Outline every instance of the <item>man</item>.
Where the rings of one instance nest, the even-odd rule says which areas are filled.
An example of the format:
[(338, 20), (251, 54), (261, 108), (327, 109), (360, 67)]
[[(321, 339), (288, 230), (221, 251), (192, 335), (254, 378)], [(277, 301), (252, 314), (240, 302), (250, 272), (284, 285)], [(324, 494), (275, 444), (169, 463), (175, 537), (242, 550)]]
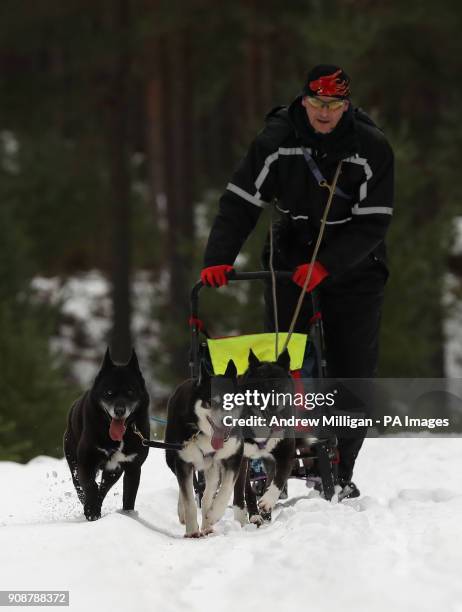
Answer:
[[(220, 209), (212, 228), (206, 249), (201, 279), (205, 284), (218, 287), (227, 284), (227, 276), (244, 242), (253, 229), (263, 208), (273, 201), (280, 215), (274, 231), (274, 268), (294, 271), (291, 281), (277, 283), (279, 330), (287, 331), (302, 287), (309, 271), (311, 258), (329, 193), (323, 182), (331, 184), (341, 161), (340, 173), (327, 220), (324, 235), (307, 290), (318, 289), (325, 333), (328, 377), (369, 378), (375, 376), (378, 358), (378, 338), (384, 287), (388, 276), (384, 238), (391, 220), (393, 201), (393, 153), (383, 134), (365, 113), (353, 108), (350, 101), (350, 79), (339, 66), (318, 65), (309, 72), (301, 95), (287, 107), (276, 108), (267, 116), (265, 128), (259, 133), (235, 172), (220, 201)], [(351, 491), (350, 496), (360, 495), (351, 480), (355, 461), (366, 433), (363, 429), (359, 437), (339, 439), (339, 482)], [(306, 332), (310, 316), (311, 300), (306, 299), (294, 331)], [(271, 290), (265, 294), (267, 330), (274, 329)]]

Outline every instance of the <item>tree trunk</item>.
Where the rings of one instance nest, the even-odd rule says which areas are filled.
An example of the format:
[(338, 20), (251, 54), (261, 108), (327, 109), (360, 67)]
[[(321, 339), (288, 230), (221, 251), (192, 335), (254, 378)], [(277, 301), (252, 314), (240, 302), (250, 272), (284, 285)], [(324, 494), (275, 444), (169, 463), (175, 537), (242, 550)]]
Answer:
[[(165, 248), (166, 265), (169, 275), (167, 302), (162, 322), (164, 349), (170, 357), (170, 377), (177, 380), (186, 377), (188, 369), (188, 347), (187, 324), (189, 313), (189, 296), (192, 280), (191, 262), (193, 253), (194, 235), (193, 203), (194, 179), (192, 82), (190, 58), (191, 53), (189, 32), (185, 29), (164, 35), (159, 42), (159, 86), (152, 78), (148, 92), (151, 109), (148, 113), (148, 137), (151, 143), (151, 168), (162, 168), (162, 177), (158, 185), (151, 188), (157, 191), (161, 183), (165, 198), (167, 226)], [(156, 156), (163, 161), (161, 165), (155, 163), (155, 147), (162, 147)], [(157, 120), (162, 128), (160, 133), (152, 123)], [(161, 111), (157, 116), (156, 109), (159, 103)], [(162, 138), (158, 140), (159, 133)]]
[(131, 187), (129, 151), (129, 122), (131, 55), (129, 36), (130, 36), (130, 0), (118, 0), (115, 8), (114, 29), (114, 37), (117, 42), (118, 53), (115, 58), (112, 98), (112, 126), (110, 138), (112, 159), (111, 168), (111, 175), (113, 206), (113, 245), (112, 278), (113, 324), (110, 342), (111, 352), (115, 361), (124, 362), (129, 360), (132, 344), (130, 325), (131, 317), (130, 283), (131, 263)]
[(165, 224), (165, 165), (162, 129), (162, 124), (164, 120), (164, 98), (159, 59), (162, 52), (161, 39), (157, 36), (147, 44), (147, 54), (149, 58), (149, 66), (146, 90), (146, 137), (147, 169), (151, 208), (156, 221), (162, 228)]

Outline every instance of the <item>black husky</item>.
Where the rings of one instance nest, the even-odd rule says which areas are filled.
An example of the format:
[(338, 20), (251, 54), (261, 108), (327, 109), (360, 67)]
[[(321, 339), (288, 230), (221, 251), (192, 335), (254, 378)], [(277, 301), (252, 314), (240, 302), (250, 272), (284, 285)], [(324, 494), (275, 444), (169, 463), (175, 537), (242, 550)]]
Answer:
[[(183, 443), (184, 447), (181, 451), (166, 450), (167, 463), (176, 476), (179, 484), (178, 515), (180, 522), (186, 526), (185, 537), (199, 537), (211, 532), (214, 524), (223, 516), (237, 476), (242, 458), (243, 442), (231, 427), (224, 426), (223, 418), (231, 415), (223, 410), (223, 392), (235, 393), (237, 370), (231, 359), (223, 376), (214, 377), (218, 391), (214, 387), (212, 396), (212, 379), (202, 361), (199, 379), (189, 379), (180, 385), (169, 400), (168, 409), (168, 421), (165, 434), (165, 442)], [(197, 510), (193, 486), (193, 475), (195, 470), (204, 471), (206, 485), (202, 500), (202, 526), (200, 531), (197, 519)]]
[[(123, 510), (133, 510), (139, 484), (141, 468), (148, 454), (148, 447), (142, 446), (140, 437), (135, 433), (136, 428), (145, 438), (149, 438), (149, 398), (134, 350), (127, 365), (114, 365), (107, 349), (102, 366), (91, 388), (72, 405), (68, 418), (68, 425), (64, 437), (64, 451), (78, 496), (84, 507), (85, 518), (92, 521), (100, 518), (102, 503), (107, 493), (124, 471), (123, 490)], [(99, 487), (95, 480), (98, 470), (103, 470)]]
[[(280, 426), (271, 424), (271, 420), (279, 421), (279, 419), (290, 416), (292, 410), (290, 397), (294, 391), (290, 371), (290, 357), (286, 348), (275, 362), (259, 361), (251, 349), (249, 355), (249, 366), (239, 383), (242, 390), (256, 392), (277, 398), (269, 401), (264, 411), (247, 406), (243, 415), (248, 418), (259, 414), (265, 418), (267, 425), (256, 430), (251, 427), (247, 427), (244, 434), (244, 455), (234, 493), (234, 513), (236, 520), (244, 524), (247, 519), (244, 506), (246, 501), (250, 521), (259, 525), (263, 522), (263, 516), (271, 513), (291, 472), (295, 453), (295, 438), (287, 436)], [(263, 459), (267, 470), (266, 491), (257, 503), (256, 496), (251, 486), (248, 471), (248, 465), (250, 459)]]

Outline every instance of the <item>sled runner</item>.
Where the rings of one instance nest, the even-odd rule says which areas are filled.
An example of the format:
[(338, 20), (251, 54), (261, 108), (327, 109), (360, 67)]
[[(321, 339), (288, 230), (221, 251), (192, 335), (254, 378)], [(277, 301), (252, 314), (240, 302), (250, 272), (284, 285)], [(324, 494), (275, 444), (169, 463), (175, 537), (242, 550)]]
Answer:
[[(202, 363), (212, 375), (222, 374), (230, 358), (237, 366), (238, 375), (242, 375), (247, 368), (250, 348), (260, 360), (273, 361), (275, 354), (275, 333), (254, 334), (221, 338), (211, 338), (199, 316), (199, 293), (204, 285), (199, 281), (193, 288), (191, 294), (191, 306), (190, 327), (191, 337), (189, 365), (192, 378), (198, 378)], [(307, 485), (321, 492), (327, 501), (333, 498), (337, 481), (337, 465), (338, 461), (337, 442), (335, 436), (317, 437), (316, 431), (305, 429), (295, 434), (297, 447), (292, 470), (290, 477), (304, 480)], [(322, 320), (317, 303), (316, 292), (312, 292), (309, 297), (313, 302), (314, 315), (311, 320), (308, 334), (292, 334), (288, 347), (290, 356), (291, 370), (295, 389), (303, 391), (302, 377), (320, 379), (326, 378), (326, 368)], [(249, 474), (252, 487), (258, 496), (262, 495), (266, 486), (268, 467), (262, 459), (249, 461)], [(242, 281), (271, 280), (271, 272), (264, 271), (254, 272), (240, 272), (232, 271), (228, 277), (231, 282)], [(194, 475), (194, 485), (199, 505), (204, 489), (204, 479), (201, 471)], [(274, 271), (276, 279), (291, 279), (292, 272)], [(278, 343), (280, 351), (285, 342), (287, 333), (279, 333)], [(308, 365), (310, 372), (305, 371)]]

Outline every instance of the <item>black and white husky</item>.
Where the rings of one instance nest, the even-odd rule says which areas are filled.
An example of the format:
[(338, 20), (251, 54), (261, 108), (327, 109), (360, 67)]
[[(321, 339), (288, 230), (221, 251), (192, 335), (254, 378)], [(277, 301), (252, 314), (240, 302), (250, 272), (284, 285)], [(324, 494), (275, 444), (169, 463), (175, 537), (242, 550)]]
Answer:
[[(223, 427), (223, 417), (227, 414), (223, 410), (222, 394), (215, 394), (212, 398), (212, 378), (202, 363), (199, 379), (190, 379), (181, 384), (171, 396), (168, 406), (168, 419), (165, 436), (165, 442), (183, 443), (183, 450), (166, 450), (167, 463), (176, 476), (179, 484), (178, 514), (180, 522), (186, 526), (185, 537), (199, 537), (213, 531), (213, 526), (223, 515), (231, 496), (241, 463), (243, 451), (243, 441), (232, 428)], [(202, 500), (202, 524), (200, 530), (197, 519), (197, 510), (193, 485), (193, 475), (196, 470), (204, 471), (206, 485)], [(219, 384), (219, 388), (231, 393), (235, 393), (237, 372), (234, 362), (230, 359), (224, 376), (214, 378)]]
[[(284, 435), (283, 428), (269, 425), (273, 417), (280, 418), (290, 416), (291, 406), (288, 396), (294, 391), (290, 371), (290, 356), (286, 348), (275, 362), (259, 361), (251, 349), (249, 355), (249, 365), (240, 382), (241, 391), (251, 390), (263, 394), (271, 394), (274, 398), (285, 396), (287, 403), (271, 399), (263, 413), (268, 425), (255, 430), (251, 427), (246, 428), (244, 435), (244, 455), (234, 493), (234, 518), (243, 524), (248, 520), (244, 509), (246, 503), (250, 521), (259, 525), (263, 522), (262, 514), (269, 514), (276, 503), (292, 469), (295, 452), (295, 441), (293, 437)], [(248, 464), (251, 459), (263, 459), (267, 473), (266, 490), (258, 502), (254, 491), (251, 486), (248, 473)], [(242, 417), (248, 417), (256, 413), (251, 407), (247, 406)]]

